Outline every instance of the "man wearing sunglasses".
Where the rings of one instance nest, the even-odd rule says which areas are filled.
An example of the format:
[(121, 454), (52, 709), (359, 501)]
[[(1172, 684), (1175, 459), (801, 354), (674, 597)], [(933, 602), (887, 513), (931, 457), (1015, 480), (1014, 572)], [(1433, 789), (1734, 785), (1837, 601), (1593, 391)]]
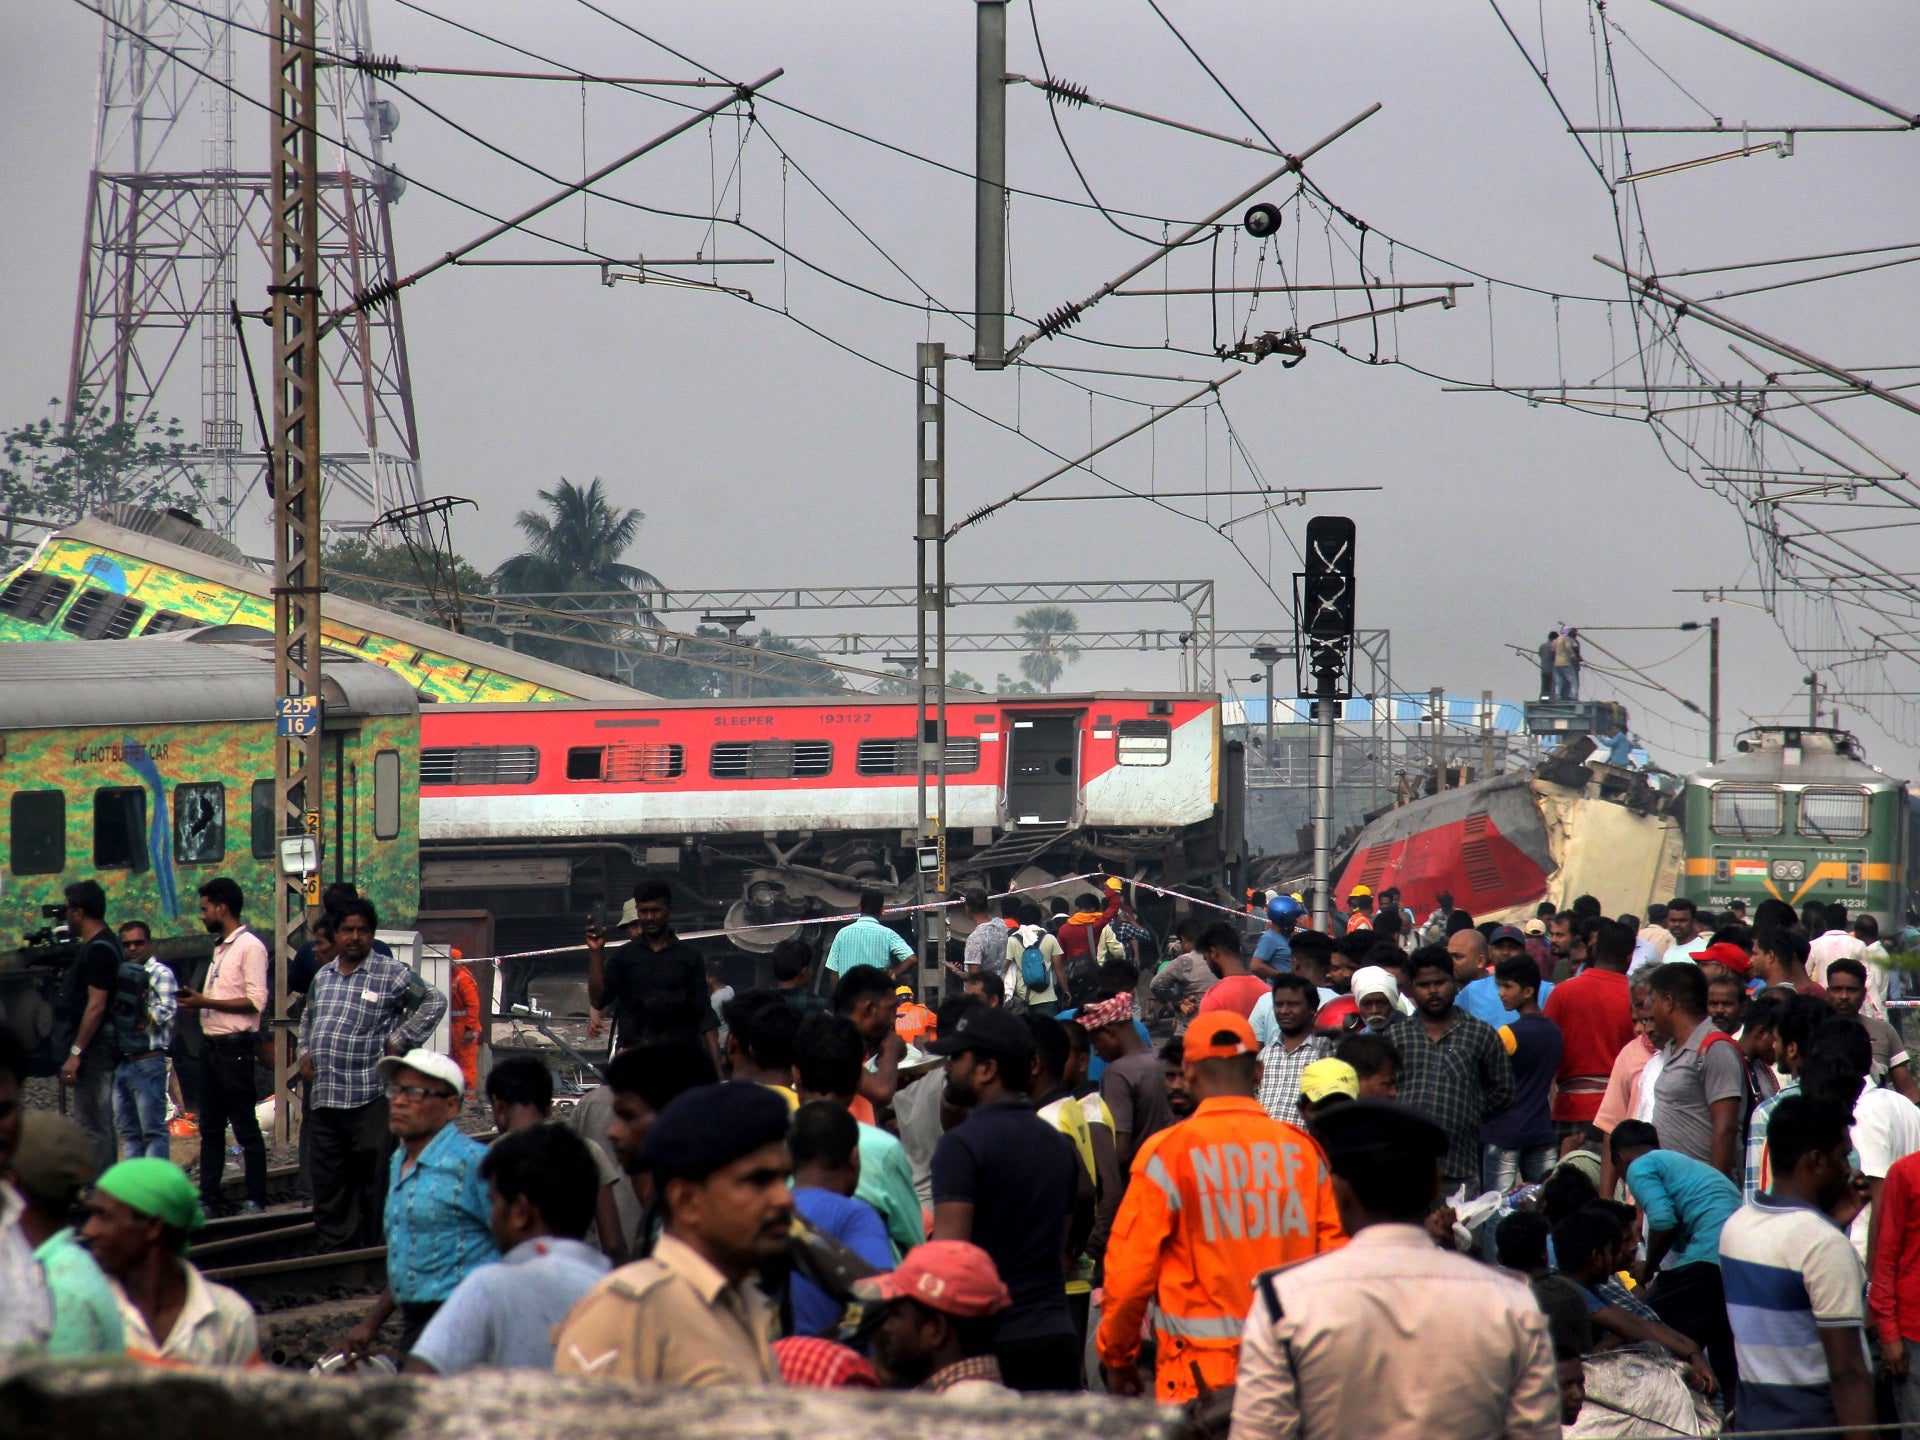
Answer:
[(384, 1217), (388, 1286), (368, 1315), (346, 1335), (342, 1348), (353, 1357), (368, 1355), (379, 1331), (397, 1307), (404, 1323), (398, 1348), (406, 1353), (461, 1280), (480, 1265), (497, 1258), (487, 1183), (479, 1172), (486, 1148), (456, 1126), (464, 1092), (463, 1071), (449, 1055), (417, 1048), (403, 1056), (382, 1058), (376, 1069), (385, 1084), (390, 1130), (399, 1145), (391, 1157)]

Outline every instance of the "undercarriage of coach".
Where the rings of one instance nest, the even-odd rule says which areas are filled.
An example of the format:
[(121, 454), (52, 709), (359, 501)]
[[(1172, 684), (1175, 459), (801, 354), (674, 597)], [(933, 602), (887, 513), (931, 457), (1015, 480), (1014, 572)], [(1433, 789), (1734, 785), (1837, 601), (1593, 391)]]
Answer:
[[(498, 953), (563, 945), (577, 934), (596, 905), (615, 916), (641, 877), (663, 879), (672, 889), (675, 928), (683, 933), (719, 931), (739, 950), (761, 955), (794, 935), (818, 943), (820, 921), (856, 910), (862, 890), (879, 889), (892, 909), (916, 902), (914, 836), (897, 832), (824, 835), (817, 833), (715, 837), (680, 845), (602, 842), (429, 845), (423, 854), (422, 909), (427, 912), (489, 913)], [(1231, 903), (1233, 877), (1215, 824), (1176, 828), (1072, 829), (1037, 833), (1010, 830), (982, 845), (971, 830), (949, 841), (949, 888), (976, 887), (994, 895), (1014, 890), (1045, 908), (1056, 896), (1069, 904), (1094, 887), (1088, 875), (1111, 874), (1217, 903)], [(1145, 889), (1133, 891), (1131, 901), (1151, 926), (1164, 931), (1174, 918), (1175, 902)]]

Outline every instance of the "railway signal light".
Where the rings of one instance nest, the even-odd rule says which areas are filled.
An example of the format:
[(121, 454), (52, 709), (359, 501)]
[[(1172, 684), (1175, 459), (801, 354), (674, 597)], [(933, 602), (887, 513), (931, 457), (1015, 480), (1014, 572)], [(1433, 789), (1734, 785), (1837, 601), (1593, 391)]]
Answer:
[(1299, 689), (1301, 696), (1346, 699), (1351, 647), (1356, 618), (1355, 560), (1356, 528), (1351, 518), (1321, 515), (1308, 522), (1304, 555), (1307, 568), (1297, 577), (1296, 614), (1302, 670)]

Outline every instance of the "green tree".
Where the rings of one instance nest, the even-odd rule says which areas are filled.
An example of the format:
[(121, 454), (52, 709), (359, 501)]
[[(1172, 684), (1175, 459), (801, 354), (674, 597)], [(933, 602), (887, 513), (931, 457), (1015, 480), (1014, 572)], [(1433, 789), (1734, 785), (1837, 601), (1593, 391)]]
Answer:
[(1002, 671), (997, 674), (992, 693), (1001, 695), (1014, 694), (1030, 694), (1037, 693), (1037, 688), (1031, 681), (1025, 680), (1016, 681)]
[(423, 552), (417, 556), (406, 544), (384, 544), (359, 534), (332, 538), (323, 547), (323, 565), (331, 592), (372, 603), (380, 603), (393, 593), (389, 586), (444, 589), (449, 572), (453, 576), (462, 596), (487, 594), (492, 580), (461, 556), (430, 556)]
[(66, 424), (63, 401), (50, 401), (53, 415), (0, 432), (0, 540), (11, 542), (22, 518), (71, 523), (117, 501), (197, 510), (202, 500), (200, 482), (181, 462), (186, 453), (181, 420), (149, 416), (139, 420), (121, 419), (90, 394), (84, 394), (74, 425)]
[(515, 521), (529, 545), (496, 569), (493, 578), (501, 592), (563, 592), (633, 590), (660, 585), (650, 573), (624, 562), (624, 556), (636, 541), (646, 516), (640, 509), (616, 509), (597, 476), (583, 488), (563, 477), (554, 489), (536, 491), (545, 510), (520, 510)]
[(1020, 661), (1021, 673), (1049, 694), (1068, 665), (1078, 660), (1080, 651), (1072, 639), (1078, 632), (1077, 618), (1071, 610), (1063, 606), (1043, 605), (1034, 607), (1015, 617), (1015, 624), (1023, 633), (1028, 653)]

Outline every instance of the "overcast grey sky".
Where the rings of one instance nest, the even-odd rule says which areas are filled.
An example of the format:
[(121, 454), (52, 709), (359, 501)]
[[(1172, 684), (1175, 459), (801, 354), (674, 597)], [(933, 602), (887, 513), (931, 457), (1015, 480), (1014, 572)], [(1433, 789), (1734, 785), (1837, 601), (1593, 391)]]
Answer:
[[(404, 296), (428, 492), (477, 499), (455, 539), (483, 567), (513, 550), (512, 514), (557, 477), (600, 478), (649, 517), (633, 559), (678, 586), (901, 581), (912, 577), (912, 392), (907, 383), (811, 336), (780, 309), (901, 370), (928, 334), (964, 354), (971, 334), (937, 306), (971, 312), (972, 183), (765, 104), (736, 164), (735, 120), (694, 131), (607, 182), (608, 195), (705, 216), (730, 175), (720, 207), (834, 273), (910, 304), (885, 304), (795, 265), (724, 269), (762, 308), (706, 292), (598, 284), (592, 270), (453, 269)], [(1409, 368), (1374, 364), (1368, 323), (1332, 329), (1357, 359), (1315, 345), (1296, 369), (1160, 351), (1213, 348), (1208, 301), (1111, 298), (1086, 316), (1072, 337), (1036, 344), (1029, 359), (1207, 378), (1244, 369), (1223, 395), (1234, 429), (1269, 484), (1384, 486), (1233, 525), (1226, 532), (1138, 503), (1019, 505), (968, 531), (951, 548), (952, 579), (1215, 578), (1221, 626), (1284, 625), (1263, 575), (1285, 594), (1307, 515), (1343, 511), (1360, 523), (1362, 624), (1391, 628), (1397, 685), (1525, 698), (1533, 674), (1507, 647), (1536, 643), (1549, 625), (1670, 625), (1711, 611), (1674, 587), (1753, 584), (1746, 532), (1732, 506), (1671, 468), (1647, 427), (1489, 395), (1452, 394)], [(1472, 278), (1461, 266), (1568, 295), (1621, 296), (1620, 282), (1589, 257), (1619, 251), (1610, 199), (1489, 6), (1470, 4), (1164, 2), (1164, 9), (1281, 146), (1299, 150), (1376, 100), (1385, 108), (1308, 168), (1342, 208), (1453, 263), (1394, 253), (1400, 279)], [(771, 95), (965, 171), (972, 164), (972, 4), (716, 3), (694, 6), (600, 0), (610, 13), (733, 78), (786, 67)], [(37, 0), (0, 16), (0, 121), (9, 201), (0, 219), (0, 420), (31, 419), (65, 385), (101, 22), (74, 0)], [(1802, 135), (1790, 160), (1760, 155), (1642, 182), (1647, 235), (1662, 270), (1920, 239), (1920, 136)], [(1885, 119), (1639, 0), (1608, 6), (1622, 109), (1636, 123), (1700, 123), (1705, 112), (1764, 125)], [(1483, 287), (1383, 324), (1382, 354), (1472, 382), (1590, 381), (1633, 350), (1626, 310), (1545, 298)], [(1051, 69), (1104, 98), (1237, 135), (1251, 130), (1142, 0), (1035, 0)], [(604, 162), (685, 113), (653, 98), (573, 87), (414, 76), (404, 86), (507, 151), (571, 178)], [(1086, 108), (1059, 117), (1092, 186), (1107, 205), (1181, 223), (1199, 218), (1273, 167), (1271, 158)], [(1910, 5), (1714, 4), (1725, 20), (1871, 92), (1920, 109)], [(1749, 322), (1850, 366), (1913, 361), (1914, 269), (1897, 269), (1737, 301)], [(1144, 252), (1092, 209), (1016, 196), (1011, 218), (1014, 309), (1031, 317), (1083, 296)], [(430, 2), (428, 8), (563, 62), (607, 74), (680, 75), (690, 67), (580, 5)], [(1069, 455), (1144, 413), (1032, 371), (986, 374), (953, 364), (950, 393)], [(412, 178), (504, 215), (554, 188), (394, 95), (403, 119), (389, 155)], [(1140, 491), (1246, 487), (1217, 410), (1168, 420), (1095, 462), (1104, 475)], [(539, 222), (551, 233), (613, 255), (775, 254), (742, 232), (575, 200)], [(1727, 726), (1796, 709), (1802, 669), (1760, 609), (1727, 603), (1724, 616)], [(1053, 468), (1037, 446), (956, 411), (950, 434), (950, 508), (961, 514)], [(1506, 12), (1577, 122), (1597, 115), (1588, 9), (1506, 3)], [(370, 0), (375, 46), (413, 63), (526, 68), (530, 62), (389, 0)], [(1011, 181), (1040, 194), (1085, 200), (1037, 91), (1008, 92)], [(1289, 207), (1276, 256), (1296, 283), (1354, 279), (1353, 230)], [(415, 186), (393, 213), (402, 272), (473, 236), (485, 223)], [(1688, 698), (1705, 701), (1705, 649), (1675, 632), (1598, 638)], [(1233, 232), (1142, 275), (1141, 287), (1254, 281), (1255, 243)], [(1660, 759), (1683, 768), (1705, 753), (1703, 734), (1670, 697), (1620, 690)], [(1088, 655), (1069, 675), (1074, 686), (1170, 686), (1172, 655)], [(1853, 401), (1838, 415), (1899, 465), (1919, 432), (1876, 401)], [(1636, 139), (1639, 169), (1732, 148), (1737, 137)], [(1919, 570), (1909, 528), (1854, 537), (1889, 572)], [(1041, 74), (1026, 0), (1009, 6), (1010, 71)], [(900, 613), (761, 619), (776, 628), (832, 631), (910, 622)], [(1081, 607), (1087, 629), (1173, 624), (1173, 613)], [(1079, 376), (1118, 396), (1164, 403), (1192, 386)], [(1863, 724), (1875, 760), (1911, 775), (1914, 752)], [(262, 116), (241, 107), (242, 167), (265, 163)], [(780, 158), (771, 138), (911, 277), (907, 279)], [(243, 35), (236, 73), (263, 94), (263, 42)], [(1745, 369), (1709, 331), (1688, 340), (1723, 375)], [(1192, 507), (1214, 525), (1251, 507), (1218, 495)], [(567, 253), (522, 235), (495, 244), (500, 256)], [(1269, 294), (1250, 329), (1284, 328), (1295, 317)], [(196, 415), (196, 367), (185, 365), (175, 413)], [(1750, 271), (1692, 282), (1700, 295), (1757, 281)], [(1298, 324), (1333, 317), (1327, 297), (1302, 297)], [(956, 656), (955, 666), (989, 677), (1012, 660)], [(996, 628), (1005, 614), (960, 611), (956, 629)], [(262, 303), (262, 272), (242, 270), (242, 305)], [(1237, 332), (1249, 305), (1243, 296), (1219, 314)], [(1233, 653), (1220, 668), (1243, 681), (1256, 667)], [(1093, 493), (1099, 482), (1066, 477), (1060, 493)], [(1390, 263), (1376, 233), (1368, 268)]]

